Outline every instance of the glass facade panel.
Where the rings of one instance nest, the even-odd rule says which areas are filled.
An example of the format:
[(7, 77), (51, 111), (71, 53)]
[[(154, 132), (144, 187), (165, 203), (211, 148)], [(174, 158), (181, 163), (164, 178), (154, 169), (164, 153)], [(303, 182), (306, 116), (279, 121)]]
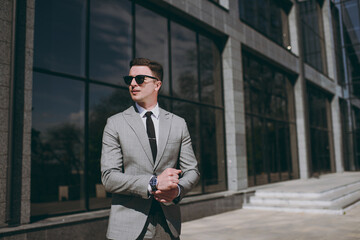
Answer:
[(246, 0), (239, 0), (239, 5), (240, 19), (266, 36), (275, 42), (281, 45), (286, 48), (290, 49), (289, 42), (289, 34), (287, 13), (292, 4), (290, 1), (283, 1), (280, 3), (275, 0), (254, 0), (250, 1)]
[(224, 169), (225, 163), (224, 129), (223, 116), (222, 111), (214, 108), (208, 107), (202, 107), (200, 112), (201, 112), (201, 125), (202, 152), (201, 159), (206, 160), (202, 162), (203, 175), (205, 192), (212, 192), (222, 190), (226, 188), (226, 180), (225, 167)]
[(199, 97), (198, 90), (199, 92), (198, 80), (197, 51), (196, 36), (195, 32), (179, 24), (172, 22), (171, 27), (171, 46), (172, 68), (172, 92), (175, 97), (185, 98), (186, 99), (195, 101), (199, 101)]
[(330, 115), (329, 101), (327, 97), (324, 93), (317, 89), (311, 86), (308, 86), (308, 97), (309, 113), (310, 135), (311, 148), (312, 170), (312, 174), (331, 172), (331, 142), (330, 144), (332, 133), (328, 116)]
[(34, 36), (34, 47), (36, 50), (36, 54), (34, 54), (34, 66), (36, 67), (54, 71), (81, 76), (85, 76), (85, 39), (86, 17), (86, 0), (80, 0), (76, 1), (68, 0), (61, 1), (51, 0), (38, 0), (35, 2), (36, 10), (35, 23), (36, 29)]
[(200, 69), (200, 78), (201, 102), (219, 106), (223, 106), (222, 99), (222, 88), (221, 81), (217, 81), (221, 78), (221, 57), (218, 48), (212, 40), (204, 36), (199, 35), (199, 47)]
[(91, 79), (117, 84), (125, 86), (122, 79), (123, 75), (127, 75), (130, 61), (132, 57), (132, 22), (131, 3), (130, 1), (102, 0), (92, 0), (90, 6), (90, 30), (89, 43), (90, 47), (89, 54), (89, 74)]
[(136, 17), (135, 15), (136, 23), (136, 57), (142, 57), (151, 56), (152, 59), (158, 62), (163, 65), (164, 71), (163, 83), (161, 91), (162, 94), (169, 94), (169, 80), (168, 75), (169, 71), (168, 38), (168, 22), (166, 18), (159, 15), (143, 7), (136, 5)]
[(291, 147), (295, 142), (294, 137), (290, 135), (290, 132), (296, 133), (290, 129), (295, 128), (293, 98), (293, 88), (286, 74), (267, 63), (243, 51), (244, 89), (245, 93), (246, 133), (248, 165), (248, 182), (249, 186), (258, 185), (296, 178), (298, 170), (296, 165), (292, 163), (297, 161), (296, 154), (296, 148)]
[(85, 88), (84, 83), (64, 78), (51, 76), (45, 74), (35, 73), (33, 85), (32, 140), (31, 203), (31, 212), (33, 216), (41, 215), (56, 214), (66, 212), (84, 210), (85, 207), (84, 196), (84, 92)]
[(302, 32), (303, 48), (303, 52), (306, 64), (307, 63), (319, 71), (327, 74), (325, 52), (325, 44), (323, 30), (322, 20), (321, 7), (317, 0), (311, 0), (299, 2), (300, 14), (301, 28)]
[(360, 109), (356, 107), (352, 107), (353, 116), (354, 120), (353, 119), (354, 125), (354, 165), (354, 169), (360, 169)]

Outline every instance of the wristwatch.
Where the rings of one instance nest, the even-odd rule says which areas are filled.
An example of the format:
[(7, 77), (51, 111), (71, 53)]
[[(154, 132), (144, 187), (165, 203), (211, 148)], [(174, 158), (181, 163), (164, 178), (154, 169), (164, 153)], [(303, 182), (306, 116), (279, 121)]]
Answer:
[(153, 175), (151, 178), (149, 183), (152, 190), (154, 193), (157, 189), (157, 176)]

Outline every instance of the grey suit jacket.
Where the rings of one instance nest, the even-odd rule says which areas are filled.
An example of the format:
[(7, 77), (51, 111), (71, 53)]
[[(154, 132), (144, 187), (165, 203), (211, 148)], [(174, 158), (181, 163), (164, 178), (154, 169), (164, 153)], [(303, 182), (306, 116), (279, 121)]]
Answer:
[(160, 175), (166, 168), (176, 168), (182, 170), (179, 182), (181, 189), (181, 193), (176, 202), (168, 206), (161, 204), (165, 216), (169, 227), (174, 237), (178, 237), (181, 229), (181, 221), (180, 208), (178, 203), (189, 190), (197, 183), (199, 176), (196, 159), (192, 147), (190, 136), (185, 121), (181, 118), (160, 108), (159, 121), (159, 129), (158, 150), (155, 164), (152, 158), (152, 154), (146, 130), (140, 117), (133, 106), (122, 112), (117, 114), (109, 118), (104, 130), (103, 137), (101, 163), (102, 181), (107, 191), (113, 193), (112, 203), (110, 213), (108, 228), (107, 237), (113, 239), (136, 239), (140, 234), (143, 229), (147, 219), (152, 202), (147, 189), (152, 174)]

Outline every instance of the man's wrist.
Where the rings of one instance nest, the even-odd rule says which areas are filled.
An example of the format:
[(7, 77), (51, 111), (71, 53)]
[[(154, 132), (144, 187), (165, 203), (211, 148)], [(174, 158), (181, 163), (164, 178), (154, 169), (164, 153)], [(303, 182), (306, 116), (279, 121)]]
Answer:
[(157, 182), (158, 184), (157, 178), (154, 174), (150, 179), (149, 184), (151, 192), (155, 192), (157, 189)]

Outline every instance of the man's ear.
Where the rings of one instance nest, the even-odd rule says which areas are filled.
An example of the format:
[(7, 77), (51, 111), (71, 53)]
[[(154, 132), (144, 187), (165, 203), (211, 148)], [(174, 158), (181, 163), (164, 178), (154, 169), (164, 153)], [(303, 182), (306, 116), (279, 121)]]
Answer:
[(159, 91), (162, 85), (162, 81), (156, 81), (156, 90), (158, 90)]

